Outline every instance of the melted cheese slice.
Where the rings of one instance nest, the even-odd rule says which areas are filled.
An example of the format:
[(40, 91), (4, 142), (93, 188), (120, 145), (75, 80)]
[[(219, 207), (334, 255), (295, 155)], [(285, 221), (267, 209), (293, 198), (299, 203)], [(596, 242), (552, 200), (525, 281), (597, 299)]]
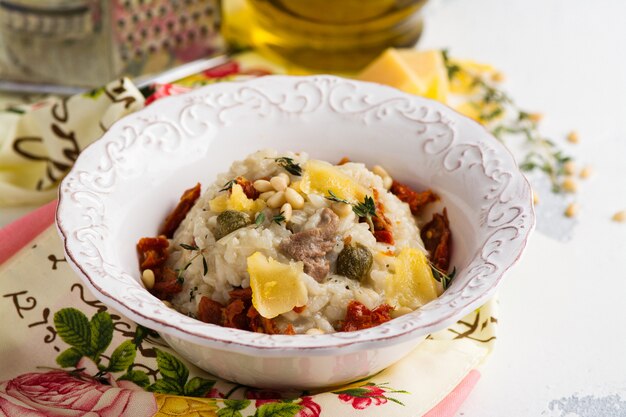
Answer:
[(286, 264), (281, 263), (271, 258), (266, 258), (261, 252), (256, 252), (247, 259), (247, 270), (250, 276), (250, 286), (252, 290), (252, 303), (261, 316), (269, 319), (290, 311), (295, 307), (300, 307), (306, 305), (308, 301), (308, 294), (307, 289), (300, 277), (303, 272), (303, 262), (297, 262)]
[(431, 268), (425, 255), (422, 251), (416, 248), (404, 247), (395, 260), (395, 272), (387, 276), (385, 286), (385, 292), (387, 303), (397, 308), (403, 307), (407, 307), (413, 310), (437, 298), (438, 297), (437, 284), (433, 276)]

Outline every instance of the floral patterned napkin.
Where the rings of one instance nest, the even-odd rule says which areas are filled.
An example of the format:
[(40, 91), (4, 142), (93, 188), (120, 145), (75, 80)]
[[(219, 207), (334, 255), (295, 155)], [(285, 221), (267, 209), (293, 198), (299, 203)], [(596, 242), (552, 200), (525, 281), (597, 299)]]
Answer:
[[(282, 392), (254, 389), (221, 380), (192, 366), (165, 345), (155, 332), (131, 322), (96, 299), (72, 271), (65, 260), (61, 243), (54, 226), (50, 226), (0, 267), (0, 314), (10, 326), (3, 326), (0, 331), (0, 355), (3, 359), (0, 377), (0, 415), (21, 416), (191, 416), (244, 417), (404, 416), (409, 415), (452, 416), (479, 376), (478, 368), (489, 354), (495, 341), (495, 300), (473, 312), (449, 328), (429, 336), (415, 351), (395, 365), (378, 374), (346, 386), (311, 392)], [(53, 203), (32, 215), (52, 219), (54, 208)], [(3, 234), (2, 239), (13, 239)]]
[[(54, 208), (54, 202), (24, 219), (0, 231), (0, 313), (8, 325), (0, 327), (0, 382), (0, 416), (174, 416), (261, 417), (406, 416), (451, 417), (479, 379), (479, 366), (488, 357), (495, 342), (496, 321), (494, 300), (448, 328), (430, 336), (410, 355), (381, 373), (346, 386), (313, 392), (279, 392), (253, 389), (223, 381), (196, 368), (177, 356), (154, 332), (131, 322), (93, 297), (67, 265), (60, 241), (52, 224)], [(126, 79), (117, 80), (98, 90), (66, 99), (48, 98), (33, 104), (9, 104), (0, 115), (0, 205), (42, 203), (55, 197), (57, 180), (70, 168), (81, 149), (97, 138), (116, 120), (161, 97), (186, 91), (198, 85), (281, 72), (280, 68), (252, 54), (171, 85), (157, 86), (150, 92), (140, 92)]]

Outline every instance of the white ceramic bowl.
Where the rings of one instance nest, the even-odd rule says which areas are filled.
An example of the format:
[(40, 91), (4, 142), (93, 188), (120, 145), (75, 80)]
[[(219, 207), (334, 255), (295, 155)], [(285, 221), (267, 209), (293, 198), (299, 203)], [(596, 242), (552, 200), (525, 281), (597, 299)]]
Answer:
[[(84, 150), (60, 187), (57, 226), (63, 240), (68, 261), (98, 299), (137, 322), (158, 331), (173, 348), (197, 366), (226, 379), (253, 386), (280, 388), (310, 388), (337, 384), (373, 374), (404, 357), (430, 333), (451, 324), (489, 299), (507, 270), (520, 258), (534, 224), (531, 190), (509, 152), (480, 125), (437, 102), (409, 95), (388, 87), (327, 76), (300, 77), (270, 76), (246, 82), (217, 84), (159, 101), (117, 122), (102, 138)], [(140, 237), (155, 235), (160, 224), (184, 190), (199, 181), (207, 185), (232, 162), (262, 148), (308, 152), (312, 157), (336, 162), (343, 156), (372, 165), (379, 164), (387, 168), (393, 177), (417, 187), (433, 187), (447, 207), (454, 241), (452, 263), (459, 271), (452, 285), (441, 297), (415, 312), (370, 329), (355, 332), (310, 336), (265, 335), (206, 324), (169, 309), (141, 286), (135, 245)]]

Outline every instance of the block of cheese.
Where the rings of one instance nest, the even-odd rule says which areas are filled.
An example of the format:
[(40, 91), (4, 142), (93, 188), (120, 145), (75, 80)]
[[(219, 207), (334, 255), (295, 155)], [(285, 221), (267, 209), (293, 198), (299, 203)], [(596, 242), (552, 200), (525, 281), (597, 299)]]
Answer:
[(441, 51), (437, 50), (421, 51), (410, 49), (399, 49), (398, 53), (403, 62), (408, 66), (415, 76), (421, 80), (427, 89), (420, 94), (426, 97), (443, 102), (446, 101), (449, 91), (449, 83), (447, 71)]
[(445, 102), (449, 89), (447, 71), (440, 50), (421, 51), (410, 49), (388, 49), (375, 60), (359, 74), (358, 79), (366, 81), (376, 82), (394, 87), (406, 92)]
[(410, 68), (400, 55), (396, 49), (390, 48), (384, 52), (364, 69), (357, 77), (359, 80), (366, 81), (375, 82), (397, 88), (408, 93), (420, 95), (427, 90), (427, 87), (422, 81)]

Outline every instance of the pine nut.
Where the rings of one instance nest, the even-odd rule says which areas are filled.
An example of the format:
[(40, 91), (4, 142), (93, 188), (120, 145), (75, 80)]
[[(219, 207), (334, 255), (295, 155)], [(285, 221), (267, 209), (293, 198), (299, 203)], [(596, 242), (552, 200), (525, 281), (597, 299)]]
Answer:
[(341, 218), (343, 218), (349, 215), (352, 211), (352, 207), (348, 204), (336, 202), (332, 202), (331, 209)]
[(155, 276), (154, 272), (150, 269), (145, 269), (142, 274), (141, 279), (143, 284), (145, 288), (149, 290), (153, 288), (155, 283)]
[(306, 331), (307, 336), (308, 335), (321, 335), (326, 333), (322, 330), (318, 328), (312, 328)]
[(272, 177), (269, 181), (274, 190), (279, 191), (283, 191), (287, 188), (288, 184), (284, 177), (278, 176)]
[(166, 300), (162, 300), (162, 302), (166, 307), (170, 308), (174, 308), (171, 302), (170, 302)]
[(316, 194), (308, 194), (307, 196), (309, 200), (314, 207), (318, 208), (327, 207), (327, 201), (323, 196)]
[(569, 204), (564, 213), (565, 215), (566, 216), (571, 218), (575, 217), (578, 213), (579, 209), (579, 205), (576, 203), (572, 203), (570, 204)]
[(389, 177), (389, 175), (387, 171), (381, 166), (380, 165), (376, 165), (372, 168), (372, 172), (382, 178)]
[(612, 220), (616, 222), (620, 222), (621, 223), (626, 222), (626, 210), (622, 210), (622, 211), (617, 212), (612, 216)]
[(392, 187), (393, 183), (393, 179), (389, 176), (383, 178), (383, 187), (387, 190), (388, 190)]
[(254, 188), (261, 193), (274, 190), (270, 182), (270, 181), (265, 180), (261, 179), (260, 180), (256, 180), (253, 184)]
[(290, 184), (291, 180), (288, 174), (282, 172), (278, 174), (278, 177), (280, 177), (284, 178), (288, 186)]
[(564, 170), (567, 175), (574, 175), (576, 171), (576, 164), (572, 161), (567, 161), (563, 166)]
[(265, 201), (266, 201), (271, 197), (277, 193), (274, 191), (268, 191), (259, 195), (259, 198)]
[(564, 191), (571, 193), (573, 193), (577, 191), (577, 185), (575, 181), (572, 178), (568, 177), (562, 182), (562, 187)]
[(593, 171), (594, 170), (590, 167), (592, 166), (585, 166), (581, 171), (579, 176), (581, 177), (579, 178), (585, 179), (592, 175)]
[(569, 133), (566, 138), (569, 142), (575, 144), (579, 143), (579, 136), (577, 132), (575, 131), (573, 131)]
[(285, 218), (285, 222), (289, 222), (291, 220), (293, 211), (292, 206), (288, 203), (284, 203), (286, 204), (283, 204), (280, 210), (280, 212), (283, 216)]
[(267, 200), (267, 206), (271, 208), (278, 208), (285, 204), (286, 200), (284, 191), (278, 191), (273, 195), (269, 198)]
[(297, 209), (302, 209), (304, 206), (304, 198), (294, 189), (290, 187), (285, 190), (285, 194), (286, 200), (292, 207), (294, 209), (299, 210)]

